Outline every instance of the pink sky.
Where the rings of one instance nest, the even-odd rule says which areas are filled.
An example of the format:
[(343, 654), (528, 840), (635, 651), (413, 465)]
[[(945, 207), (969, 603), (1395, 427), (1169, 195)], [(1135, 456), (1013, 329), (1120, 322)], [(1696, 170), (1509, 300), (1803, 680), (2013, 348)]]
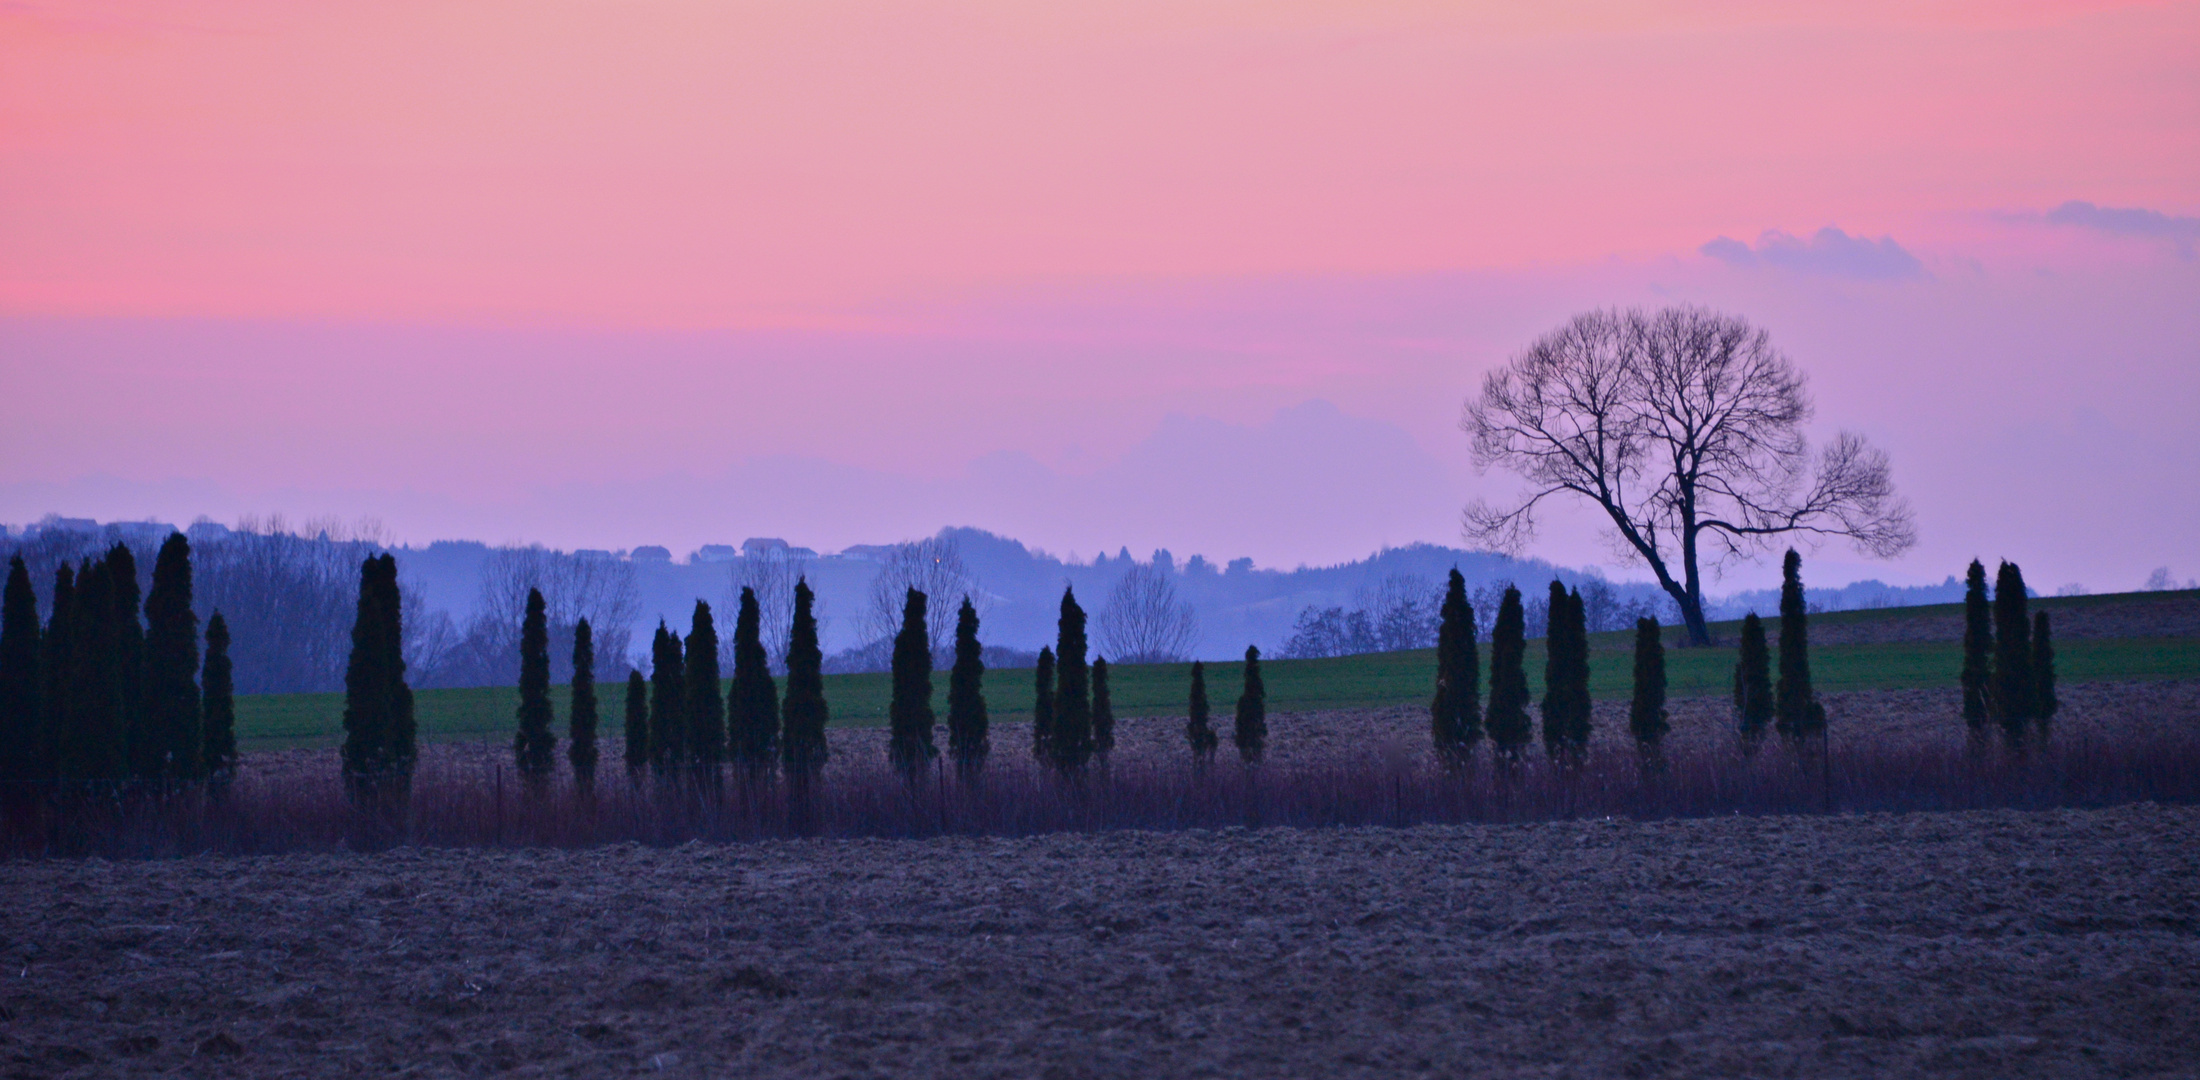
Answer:
[[(379, 515), (412, 540), (453, 533), (569, 544), (695, 543), (769, 532), (826, 547), (970, 522), (1064, 549), (1163, 545), (1284, 562), (1343, 558), (1381, 542), (1456, 541), (1456, 506), (1480, 489), (1452, 424), (1478, 373), (1580, 306), (1687, 299), (1756, 317), (1812, 371), (1825, 427), (1858, 427), (1892, 449), (1927, 542), (1885, 576), (1936, 579), (1970, 553), (2028, 558), (2054, 576), (2113, 588), (2166, 561), (2198, 574), (2195, 407), (2200, 405), (2200, 3), (1141, 3), (446, 3), (0, 4), (0, 378), (0, 520), (287, 509)], [(1122, 474), (1191, 417), (1213, 464), (1274, 438), (1307, 401), (1339, 410), (1328, 432), (1379, 498), (1350, 520), (1244, 519), (1110, 480), (1108, 506), (1048, 509), (983, 465), (1008, 455), (1071, 481)], [(770, 506), (683, 514), (655, 505), (599, 514), (622, 484), (682, 476), (716, 483), (720, 505), (770, 489)], [(2033, 509), (2011, 522), (1983, 447), (2040, 454)], [(862, 473), (872, 488), (762, 484), (768, 461), (794, 458)], [(1717, 259), (1699, 251), (1718, 236), (1754, 245), (1770, 229), (1804, 239)], [(1555, 558), (1610, 562), (1579, 529), (1551, 538)], [(919, 504), (850, 505), (856, 490), (924, 492)], [(2070, 200), (2157, 216), (2047, 216)], [(2122, 537), (2055, 506), (2135, 522)]]

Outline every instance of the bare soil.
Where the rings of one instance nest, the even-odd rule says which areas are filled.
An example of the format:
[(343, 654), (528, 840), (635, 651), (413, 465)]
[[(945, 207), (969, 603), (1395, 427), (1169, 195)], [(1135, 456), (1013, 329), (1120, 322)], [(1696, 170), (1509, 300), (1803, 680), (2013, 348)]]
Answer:
[(0, 864), (0, 1070), (9, 1076), (600, 1075), (921, 1076), (2193, 1076), (2200, 1051), (2200, 809), (2141, 805), (2108, 810), (1364, 829), (1136, 833), (912, 841), (807, 841), (564, 852), (428, 851), (133, 863), (91, 860)]

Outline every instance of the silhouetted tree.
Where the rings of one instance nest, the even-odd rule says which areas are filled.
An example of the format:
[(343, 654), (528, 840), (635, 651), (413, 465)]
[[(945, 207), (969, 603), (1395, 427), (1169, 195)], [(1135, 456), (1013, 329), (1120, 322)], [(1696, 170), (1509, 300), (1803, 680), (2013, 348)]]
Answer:
[(721, 683), (719, 664), (719, 642), (712, 611), (706, 602), (697, 600), (691, 615), (691, 630), (684, 644), (683, 672), (685, 685), (683, 698), (687, 719), (684, 740), (687, 761), (705, 778), (715, 779), (728, 747), (727, 707)]
[(151, 755), (156, 775), (171, 780), (195, 780), (204, 776), (202, 756), (203, 720), (198, 681), (199, 658), (197, 617), (192, 610), (192, 572), (189, 543), (181, 533), (171, 533), (159, 550), (145, 604), (146, 626), (143, 714), (143, 731), (154, 744)]
[(2035, 684), (2033, 703), (2040, 734), (2045, 737), (2052, 718), (2059, 708), (2049, 612), (2043, 610), (2033, 613), (2031, 671)]
[(1783, 581), (1780, 604), (1779, 675), (1775, 690), (1775, 728), (1784, 735), (1798, 739), (1820, 733), (1825, 728), (1825, 712), (1812, 687), (1808, 650), (1807, 613), (1803, 586), (1800, 580), (1800, 555), (1790, 548), (1783, 561)]
[(1993, 607), (1996, 636), (1995, 663), (1990, 682), (1990, 704), (2011, 742), (2019, 742), (2037, 710), (2033, 699), (2038, 686), (2031, 669), (2030, 624), (2026, 591), (2020, 569), (2014, 564), (2004, 560), (1998, 570)]
[(793, 589), (794, 605), (787, 656), (787, 689), (784, 707), (785, 730), (781, 745), (783, 760), (792, 775), (801, 778), (822, 767), (829, 755), (826, 731), (829, 717), (822, 681), (822, 655), (814, 609), (814, 591), (800, 578)]
[(1035, 681), (1033, 719), (1033, 754), (1039, 759), (1046, 760), (1049, 756), (1056, 715), (1055, 658), (1051, 646), (1042, 646), (1035, 664), (1034, 675)]
[(1662, 645), (1660, 624), (1654, 618), (1642, 617), (1637, 620), (1634, 654), (1633, 689), (1630, 705), (1630, 730), (1640, 746), (1653, 752), (1670, 728), (1666, 707), (1667, 685), (1664, 650)]
[(1739, 729), (1746, 743), (1759, 738), (1774, 715), (1775, 707), (1770, 661), (1770, 651), (1763, 622), (1754, 611), (1743, 619), (1735, 672), (1735, 705)]
[(624, 703), (623, 754), (624, 764), (630, 775), (638, 774), (646, 762), (650, 760), (648, 686), (639, 670), (629, 669)]
[(1506, 758), (1516, 760), (1533, 735), (1532, 724), (1528, 713), (1531, 697), (1525, 673), (1525, 612), (1518, 589), (1508, 586), (1503, 594), (1492, 629), (1491, 673), (1488, 711), (1485, 725), (1497, 753)]
[(1243, 690), (1236, 704), (1233, 738), (1244, 762), (1258, 761), (1264, 749), (1267, 730), (1265, 715), (1265, 690), (1259, 663), (1259, 649), (1249, 645), (1245, 655), (1243, 674)]
[[(40, 756), (38, 748), (43, 736), (39, 702), (41, 689), (40, 668), (41, 635), (36, 598), (25, 561), (18, 555), (11, 558), (0, 613), (0, 784), (19, 785), (26, 781), (43, 778), (37, 771)], [(10, 787), (6, 802), (10, 807), (20, 801), (14, 794), (26, 789)]]
[(1440, 610), (1437, 650), (1437, 689), (1431, 706), (1432, 734), (1439, 756), (1454, 764), (1468, 754), (1481, 734), (1479, 668), (1474, 614), (1466, 594), (1463, 575), (1453, 567)]
[(570, 691), (567, 756), (573, 771), (576, 784), (584, 788), (591, 787), (599, 757), (598, 737), (599, 715), (593, 672), (594, 664), (593, 630), (590, 621), (584, 617), (576, 622), (572, 656), (573, 670)]
[(1211, 724), (1211, 714), (1203, 663), (1195, 661), (1191, 666), (1186, 735), (1196, 765), (1203, 765), (1211, 759), (1220, 741)]
[(950, 676), (948, 712), (949, 749), (959, 768), (967, 772), (977, 770), (989, 752), (988, 719), (982, 685), (985, 668), (978, 633), (980, 620), (972, 602), (965, 596), (958, 613), (955, 641), (955, 657)]
[(32, 776), (43, 780), (61, 777), (61, 747), (66, 729), (75, 722), (76, 698), (72, 681), (78, 661), (79, 613), (76, 598), (76, 572), (65, 560), (56, 568), (51, 613), (41, 641), (39, 709), (33, 753)]
[(761, 635), (761, 607), (753, 588), (743, 586), (735, 633), (734, 657), (735, 667), (729, 708), (735, 758), (752, 771), (766, 769), (778, 752), (780, 713), (777, 687), (769, 669), (770, 659)]
[(145, 633), (141, 618), (141, 595), (134, 552), (119, 541), (106, 554), (112, 609), (105, 615), (103, 651), (121, 731), (121, 745), (125, 754), (129, 777), (140, 780), (158, 779), (164, 773), (163, 741), (159, 733), (150, 729), (145, 704)]
[(1960, 678), (1963, 717), (1975, 736), (1981, 732), (1989, 717), (1988, 685), (1991, 674), (1991, 660), (1994, 643), (1992, 617), (1989, 604), (1985, 569), (1981, 561), (1974, 559), (1967, 570), (1965, 600), (1965, 629), (1963, 639), (1963, 662)]
[(394, 558), (387, 554), (368, 558), (362, 563), (360, 594), (346, 676), (344, 771), (355, 795), (368, 795), (407, 785), (417, 754), (412, 695), (405, 681), (402, 650), (401, 597)]
[(235, 736), (234, 680), (229, 651), (231, 640), (229, 628), (221, 612), (217, 610), (211, 614), (206, 628), (204, 660), (200, 679), (203, 715), (202, 761), (206, 774), (223, 784), (233, 776), (238, 763), (238, 753)]
[(889, 755), (895, 767), (912, 776), (935, 756), (934, 736), (935, 716), (931, 704), (931, 678), (932, 656), (927, 623), (927, 596), (911, 588), (906, 593), (902, 628), (895, 638), (892, 660), (892, 695), (889, 712), (890, 732)]
[(1086, 658), (1087, 645), (1086, 614), (1076, 601), (1072, 590), (1065, 588), (1060, 608), (1055, 656), (1057, 688), (1049, 758), (1058, 769), (1077, 769), (1087, 764), (1094, 749), (1089, 674)]
[(554, 767), (556, 740), (550, 728), (555, 718), (549, 696), (550, 672), (547, 617), (544, 600), (539, 590), (530, 588), (521, 627), (520, 644), (519, 701), (516, 712), (518, 727), (514, 741), (515, 762), (518, 773), (532, 784), (540, 784), (548, 779)]
[(1585, 752), (1591, 728), (1591, 701), (1588, 687), (1589, 673), (1585, 610), (1578, 593), (1570, 592), (1556, 579), (1550, 585), (1547, 612), (1545, 694), (1541, 707), (1546, 754), (1559, 759), (1577, 759)]
[(1108, 685), (1108, 666), (1104, 657), (1096, 658), (1091, 668), (1091, 684), (1092, 742), (1095, 753), (1105, 757), (1115, 746), (1114, 732), (1115, 720), (1112, 711), (1112, 702)]
[(659, 773), (676, 768), (688, 761), (686, 686), (682, 640), (661, 621), (653, 642), (650, 684), (649, 761)]

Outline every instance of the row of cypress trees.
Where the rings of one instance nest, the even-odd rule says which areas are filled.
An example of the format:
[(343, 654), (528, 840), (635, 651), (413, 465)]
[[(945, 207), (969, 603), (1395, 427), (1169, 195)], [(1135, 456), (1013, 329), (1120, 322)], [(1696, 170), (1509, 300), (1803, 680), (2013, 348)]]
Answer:
[[(1492, 625), (1489, 698), (1486, 712), (1481, 709), (1475, 612), (1467, 599), (1463, 575), (1453, 569), (1440, 610), (1437, 653), (1437, 689), (1431, 704), (1432, 735), (1440, 756), (1452, 764), (1463, 763), (1486, 733), (1500, 758), (1517, 761), (1534, 733), (1528, 710), (1532, 699), (1526, 675), (1525, 609), (1518, 588), (1507, 587)], [(1586, 608), (1579, 592), (1556, 580), (1549, 585), (1544, 698), (1539, 707), (1545, 751), (1555, 759), (1577, 761), (1585, 753), (1592, 728)], [(1644, 620), (1650, 627), (1646, 638), (1639, 622), (1636, 703), (1631, 710), (1631, 725), (1638, 738), (1654, 741), (1665, 732), (1663, 658), (1654, 620)]]
[[(1261, 672), (1258, 647), (1248, 646), (1243, 665), (1243, 685), (1236, 704), (1233, 720), (1232, 738), (1242, 760), (1248, 763), (1258, 762), (1264, 753), (1267, 734), (1264, 676)], [(1219, 744), (1219, 735), (1213, 730), (1203, 662), (1194, 662), (1191, 667), (1186, 737), (1197, 767), (1209, 764)]]
[(1801, 558), (1792, 548), (1783, 559), (1777, 682), (1772, 676), (1772, 660), (1763, 620), (1753, 611), (1743, 621), (1733, 684), (1734, 707), (1745, 745), (1752, 745), (1763, 736), (1767, 723), (1780, 734), (1794, 740), (1824, 734), (1827, 715), (1813, 688), (1808, 653), (1808, 612), (1800, 576)]
[(136, 557), (119, 542), (102, 557), (57, 568), (50, 614), (42, 627), (27, 567), (19, 555), (10, 561), (0, 615), (0, 782), (6, 782), (10, 805), (22, 805), (34, 785), (54, 783), (187, 783), (230, 776), (236, 765), (233, 682), (227, 625), (218, 611), (209, 618), (202, 658), (197, 617), (193, 610), (191, 553), (187, 538), (177, 532), (166, 538), (156, 557), (150, 589), (140, 602)]
[(2007, 561), (2000, 562), (1990, 606), (1983, 563), (1974, 559), (1967, 571), (1963, 665), (1961, 669), (1962, 713), (1975, 739), (1983, 737), (1988, 723), (1997, 720), (2011, 745), (2021, 744), (2033, 724), (2044, 739), (2052, 716), (2059, 710), (2049, 612), (2028, 613), (2028, 596), (2019, 567)]

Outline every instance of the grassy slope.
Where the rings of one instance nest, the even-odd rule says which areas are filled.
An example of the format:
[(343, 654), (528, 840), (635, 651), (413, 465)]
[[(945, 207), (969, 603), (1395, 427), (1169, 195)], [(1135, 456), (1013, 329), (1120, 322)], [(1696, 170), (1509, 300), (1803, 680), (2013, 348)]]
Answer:
[[(1270, 709), (1289, 710), (1420, 703), (1432, 692), (1433, 650), (1304, 661), (1263, 661)], [(1814, 682), (1827, 691), (1945, 687), (1953, 685), (1960, 663), (1958, 643), (1817, 646), (1812, 651)], [(2200, 676), (2200, 638), (2139, 638), (2057, 642), (2058, 672), (2064, 682)], [(238, 699), (239, 740), (249, 748), (331, 744), (340, 736), (342, 701), (339, 694), (254, 695)], [(419, 691), (416, 706), (424, 739), (472, 739), (507, 735), (514, 727), (516, 688)], [(1188, 664), (1113, 667), (1111, 687), (1117, 713), (1124, 716), (1181, 714), (1188, 680)], [(1675, 697), (1727, 693), (1734, 659), (1731, 648), (1669, 649), (1667, 656), (1670, 690)], [(837, 725), (883, 724), (890, 685), (886, 674), (827, 676), (826, 689)], [(1629, 693), (1631, 632), (1593, 637), (1592, 692), (1600, 699), (1623, 698)], [(1026, 719), (1033, 696), (1030, 670), (989, 672), (986, 689), (990, 710), (1000, 719)], [(1208, 664), (1209, 693), (1219, 715), (1226, 717), (1241, 686), (1241, 663)], [(1897, 618), (1959, 610), (1952, 606), (1831, 613), (1812, 617), (1827, 623)], [(620, 738), (624, 688), (622, 683), (599, 688), (604, 739)], [(2041, 599), (2035, 604), (2052, 610), (2113, 600), (2107, 596)], [(1541, 694), (1542, 642), (1530, 642), (1528, 665), (1531, 685)], [(565, 687), (553, 688), (561, 732), (566, 709)], [(944, 710), (945, 674), (935, 676), (935, 707)], [(1732, 640), (1733, 624), (1721, 624), (1719, 637)]]

